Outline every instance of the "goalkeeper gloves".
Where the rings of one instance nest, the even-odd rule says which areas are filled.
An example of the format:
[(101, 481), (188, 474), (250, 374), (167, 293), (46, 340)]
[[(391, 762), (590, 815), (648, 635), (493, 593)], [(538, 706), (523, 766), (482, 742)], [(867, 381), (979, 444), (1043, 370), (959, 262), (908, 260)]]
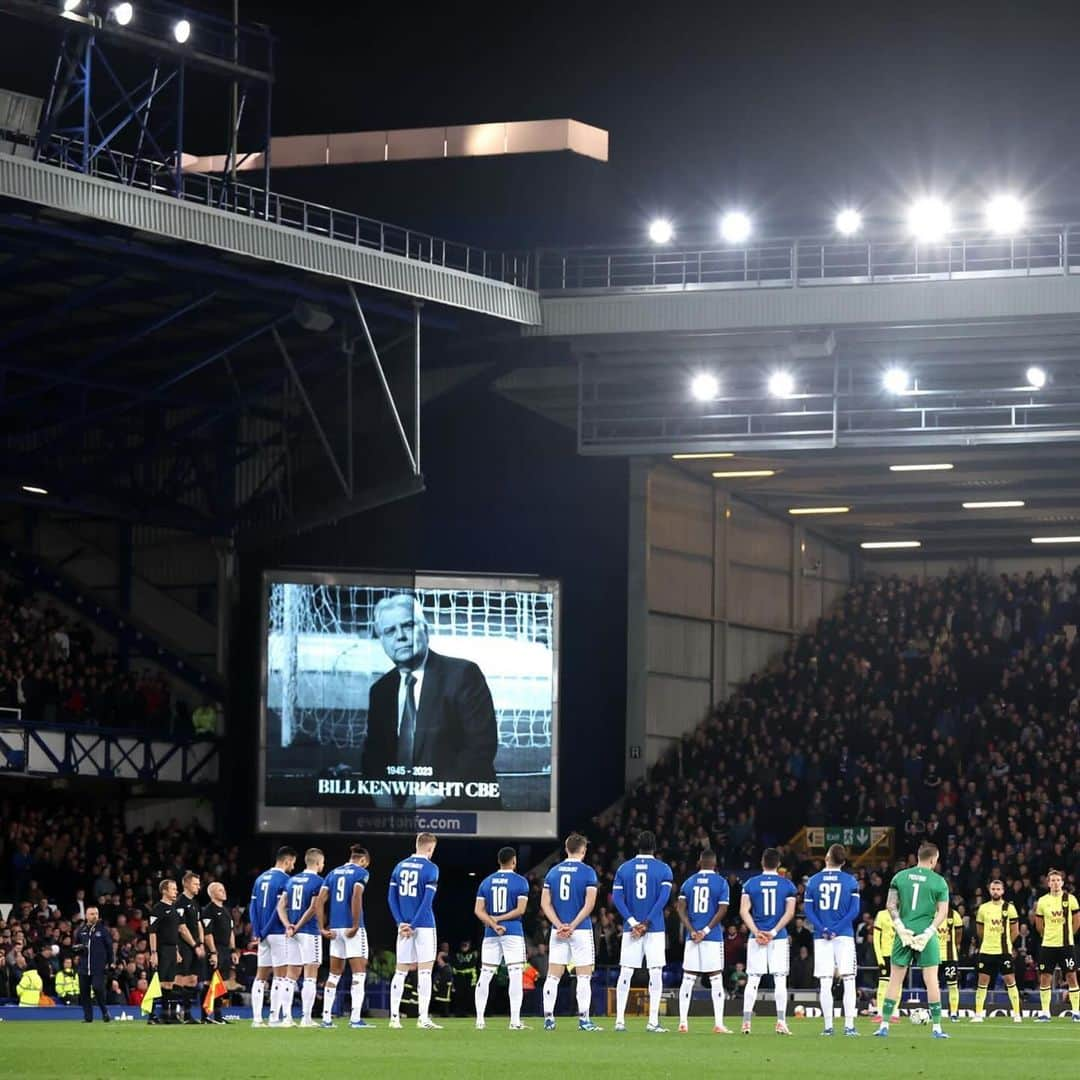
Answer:
[(904, 925), (897, 930), (897, 934), (903, 946), (907, 948), (914, 948), (915, 934)]
[(926, 930), (914, 936), (912, 944), (913, 949), (920, 952), (926, 948), (933, 935), (932, 930)]

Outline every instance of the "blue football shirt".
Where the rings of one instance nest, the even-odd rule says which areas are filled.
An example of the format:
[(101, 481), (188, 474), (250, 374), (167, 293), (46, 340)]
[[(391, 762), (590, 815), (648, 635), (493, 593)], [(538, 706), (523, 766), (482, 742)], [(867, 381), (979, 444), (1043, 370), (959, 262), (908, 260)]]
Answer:
[[(667, 864), (650, 855), (640, 855), (623, 863), (616, 872), (612, 889), (613, 899), (617, 906), (620, 898), (630, 917), (637, 922), (647, 921), (661, 899), (665, 884), (669, 895), (673, 882), (673, 872)], [(650, 927), (651, 932), (659, 932), (664, 929), (662, 925)]]
[[(354, 863), (349, 862), (332, 870), (322, 885), (327, 891), (329, 899), (328, 926), (332, 929), (347, 929), (353, 926), (352, 899), (355, 885), (359, 883), (365, 889), (369, 878), (368, 870)], [(364, 911), (362, 906), (359, 927), (365, 927)]]
[[(305, 871), (290, 878), (287, 887), (287, 910), (290, 922), (295, 925), (307, 910), (313, 897), (317, 895), (323, 884), (323, 879), (319, 874), (309, 871)], [(297, 932), (303, 934), (315, 934), (319, 932), (317, 918), (310, 918)]]
[[(730, 892), (727, 880), (716, 869), (698, 871), (685, 881), (680, 890), (680, 895), (685, 899), (688, 919), (695, 931), (704, 930), (715, 915), (719, 906), (730, 902)], [(721, 942), (724, 937), (724, 929), (722, 924), (718, 923), (707, 934), (704, 940)]]
[(409, 923), (413, 928), (436, 927), (432, 906), (438, 882), (439, 874), (437, 866), (428, 859), (419, 855), (413, 855), (399, 863), (392, 873), (389, 886), (391, 909), (396, 904), (401, 916), (400, 922)]
[(835, 936), (854, 937), (853, 922), (861, 912), (861, 901), (858, 881), (851, 875), (839, 869), (825, 869), (810, 877), (804, 895), (804, 910), (807, 918), (814, 930), (815, 939), (821, 937), (826, 930)]
[(581, 860), (567, 859), (552, 867), (547, 873), (543, 888), (549, 892), (552, 906), (560, 921), (565, 924), (571, 923), (584, 905), (588, 888), (598, 886), (598, 879), (595, 870)]
[[(487, 876), (478, 888), (477, 897), (484, 899), (486, 911), (490, 915), (503, 915), (517, 908), (519, 899), (529, 895), (529, 883), (525, 877), (513, 871), (501, 870)], [(522, 920), (504, 920), (500, 925), (505, 928), (506, 935), (523, 937)], [(499, 936), (492, 928), (485, 926), (485, 938), (493, 938)]]
[[(787, 898), (797, 896), (797, 890), (791, 880), (776, 873), (765, 872), (749, 879), (743, 886), (743, 893), (750, 897), (751, 914), (756, 926), (762, 931), (772, 931), (785, 912)], [(786, 927), (777, 933), (776, 939), (784, 939), (789, 935)]]
[(285, 871), (275, 867), (265, 871), (256, 878), (253, 888), (249, 908), (249, 913), (254, 935), (261, 939), (276, 934), (285, 934), (285, 929), (277, 913), (276, 907), (279, 895), (288, 887), (289, 878)]

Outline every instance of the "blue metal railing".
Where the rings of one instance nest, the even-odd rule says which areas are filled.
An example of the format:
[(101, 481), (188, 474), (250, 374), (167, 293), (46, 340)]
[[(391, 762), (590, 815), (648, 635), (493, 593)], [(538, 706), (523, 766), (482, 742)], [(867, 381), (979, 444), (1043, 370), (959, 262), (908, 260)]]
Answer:
[(219, 775), (220, 741), (216, 738), (201, 737), (188, 739), (140, 730), (95, 727), (89, 724), (39, 723), (22, 719), (20, 710), (5, 708), (0, 710), (0, 775), (52, 776), (59, 777), (78, 776), (101, 779), (120, 779), (195, 784), (216, 782)]

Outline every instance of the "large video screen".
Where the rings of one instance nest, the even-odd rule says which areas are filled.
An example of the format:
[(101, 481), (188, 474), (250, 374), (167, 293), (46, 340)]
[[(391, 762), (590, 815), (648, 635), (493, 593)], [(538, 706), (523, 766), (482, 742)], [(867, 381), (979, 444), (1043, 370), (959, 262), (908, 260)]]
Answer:
[(266, 832), (303, 831), (407, 834), (426, 829), (442, 835), (555, 837), (559, 594), (557, 582), (527, 578), (279, 572), (264, 573), (259, 828)]

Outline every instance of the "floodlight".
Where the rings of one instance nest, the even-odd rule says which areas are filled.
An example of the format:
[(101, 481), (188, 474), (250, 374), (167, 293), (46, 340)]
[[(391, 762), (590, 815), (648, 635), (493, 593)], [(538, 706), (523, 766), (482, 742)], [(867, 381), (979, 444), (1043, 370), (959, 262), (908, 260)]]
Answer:
[(83, 0), (63, 0), (62, 10), (66, 13), (74, 13), (81, 5)]
[(719, 382), (714, 374), (707, 372), (700, 372), (691, 379), (690, 389), (692, 396), (699, 401), (709, 401), (715, 399), (719, 392)]
[(747, 242), (752, 230), (752, 224), (748, 215), (742, 211), (734, 210), (725, 213), (720, 222), (720, 229), (723, 240), (730, 244), (740, 244)]
[(110, 13), (115, 22), (121, 26), (126, 26), (131, 22), (134, 12), (133, 5), (127, 1), (116, 5), (111, 9)]
[(1014, 195), (1003, 194), (991, 198), (986, 205), (985, 212), (987, 224), (990, 230), (996, 234), (1005, 236), (1014, 235), (1022, 230), (1026, 219), (1026, 209), (1022, 201)]
[(25, 492), (37, 495), (47, 495), (48, 493), (47, 489), (37, 485), (25, 484), (20, 488)]
[(908, 373), (900, 367), (892, 367), (887, 370), (883, 377), (883, 384), (886, 391), (892, 394), (903, 394), (908, 390), (910, 381)]
[(862, 220), (860, 212), (853, 208), (845, 208), (838, 212), (835, 219), (835, 227), (837, 232), (844, 236), (851, 236), (859, 232), (862, 226)]
[(917, 200), (908, 211), (908, 229), (918, 242), (928, 243), (940, 241), (948, 234), (952, 225), (951, 210), (945, 202), (935, 196)]
[(672, 240), (674, 232), (672, 222), (665, 218), (656, 218), (650, 224), (648, 230), (649, 239), (656, 244), (667, 244)]
[(185, 19), (181, 19), (173, 25), (173, 35), (178, 44), (184, 44), (189, 40), (191, 33), (191, 25), (189, 21)]
[(920, 463), (918, 464), (895, 464), (889, 465), (890, 471), (897, 472), (945, 471), (951, 471), (955, 466), (951, 463)]
[(768, 382), (768, 390), (772, 396), (784, 398), (789, 397), (794, 393), (795, 385), (794, 379), (790, 372), (783, 370), (776, 370), (770, 376)]
[(859, 545), (862, 549), (873, 550), (916, 548), (921, 547), (921, 541), (915, 540), (898, 540), (894, 541), (885, 541), (863, 542)]
[(1047, 374), (1043, 368), (1036, 366), (1031, 366), (1026, 370), (1025, 377), (1029, 386), (1035, 389), (1041, 389), (1045, 386), (1047, 379)]

